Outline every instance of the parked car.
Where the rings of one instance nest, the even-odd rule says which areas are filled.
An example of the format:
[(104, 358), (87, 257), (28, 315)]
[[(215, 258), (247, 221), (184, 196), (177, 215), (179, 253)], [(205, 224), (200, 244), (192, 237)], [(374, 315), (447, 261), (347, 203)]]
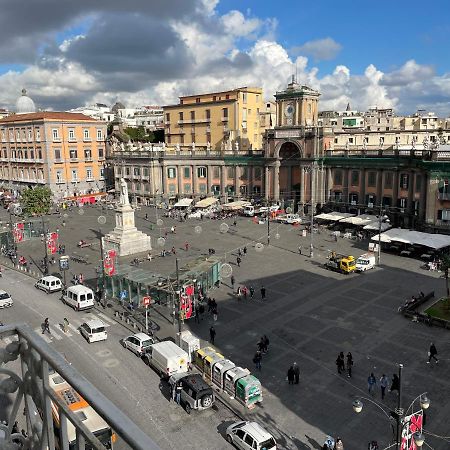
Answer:
[(89, 343), (106, 340), (107, 338), (107, 334), (104, 323), (98, 319), (94, 319), (83, 323), (80, 327), (80, 332), (86, 339)]
[(122, 345), (126, 348), (130, 350), (138, 356), (142, 357), (147, 351), (154, 342), (151, 337), (144, 333), (141, 332), (127, 337), (122, 340)]
[(169, 384), (171, 387), (172, 393), (176, 388), (176, 384), (181, 384), (180, 404), (184, 407), (187, 413), (190, 414), (191, 410), (203, 410), (212, 407), (215, 401), (215, 395), (213, 389), (205, 382), (200, 374), (174, 373), (169, 379)]
[(148, 348), (143, 356), (143, 360), (163, 377), (167, 378), (176, 373), (183, 373), (187, 372), (190, 359), (189, 355), (172, 341), (163, 341), (149, 346)]
[(277, 446), (276, 442), (273, 436), (266, 430), (256, 422), (242, 421), (241, 422), (237, 422), (229, 426), (226, 431), (226, 437), (227, 441), (235, 446), (239, 449), (246, 450), (276, 450)]
[(0, 309), (8, 307), (10, 307), (13, 305), (13, 301), (11, 297), (6, 291), (0, 290)]
[(56, 292), (61, 290), (62, 288), (62, 283), (60, 279), (54, 276), (44, 276), (35, 283), (35, 287), (44, 291), (48, 294), (52, 292)]

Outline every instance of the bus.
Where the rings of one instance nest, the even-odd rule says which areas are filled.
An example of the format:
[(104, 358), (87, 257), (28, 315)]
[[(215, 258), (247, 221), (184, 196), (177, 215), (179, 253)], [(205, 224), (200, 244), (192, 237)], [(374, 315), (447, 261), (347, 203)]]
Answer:
[[(90, 432), (92, 432), (103, 445), (105, 449), (113, 449), (113, 444), (116, 440), (116, 435), (105, 421), (88, 403), (74, 388), (55, 371), (51, 371), (49, 377), (49, 386), (55, 393), (66, 405), (80, 419)], [(55, 445), (57, 449), (63, 448), (60, 442), (60, 420), (59, 416), (58, 405), (52, 401), (51, 403), (55, 437)], [(69, 450), (74, 450), (77, 448), (76, 431), (75, 426), (67, 419), (67, 437), (69, 445)], [(91, 450), (95, 447), (86, 442), (86, 450)]]

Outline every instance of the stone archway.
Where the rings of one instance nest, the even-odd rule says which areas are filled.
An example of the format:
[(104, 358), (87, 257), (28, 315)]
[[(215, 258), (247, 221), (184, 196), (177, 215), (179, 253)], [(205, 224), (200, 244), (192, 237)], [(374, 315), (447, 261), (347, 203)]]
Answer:
[(297, 142), (293, 141), (285, 141), (278, 144), (275, 149), (274, 153), (274, 157), (280, 160), (293, 159), (302, 158), (303, 154), (302, 148)]

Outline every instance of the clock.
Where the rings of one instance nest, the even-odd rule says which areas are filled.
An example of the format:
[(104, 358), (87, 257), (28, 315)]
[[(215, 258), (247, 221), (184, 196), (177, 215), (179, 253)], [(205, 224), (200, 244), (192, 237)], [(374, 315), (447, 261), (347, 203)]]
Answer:
[(294, 114), (294, 105), (291, 103), (290, 103), (286, 105), (285, 110), (285, 116), (288, 117), (292, 117)]

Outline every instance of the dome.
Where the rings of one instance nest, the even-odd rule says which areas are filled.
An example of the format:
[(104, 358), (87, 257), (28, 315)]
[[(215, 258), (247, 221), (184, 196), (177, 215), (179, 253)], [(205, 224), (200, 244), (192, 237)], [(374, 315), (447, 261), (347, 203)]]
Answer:
[(22, 88), (22, 94), (18, 99), (16, 102), (16, 114), (21, 114), (32, 113), (36, 112), (36, 107), (33, 100), (29, 97), (26, 94), (26, 90)]
[(112, 109), (111, 107), (112, 112), (117, 113), (118, 110), (121, 109), (125, 109), (125, 107), (122, 102), (117, 101), (112, 107)]

